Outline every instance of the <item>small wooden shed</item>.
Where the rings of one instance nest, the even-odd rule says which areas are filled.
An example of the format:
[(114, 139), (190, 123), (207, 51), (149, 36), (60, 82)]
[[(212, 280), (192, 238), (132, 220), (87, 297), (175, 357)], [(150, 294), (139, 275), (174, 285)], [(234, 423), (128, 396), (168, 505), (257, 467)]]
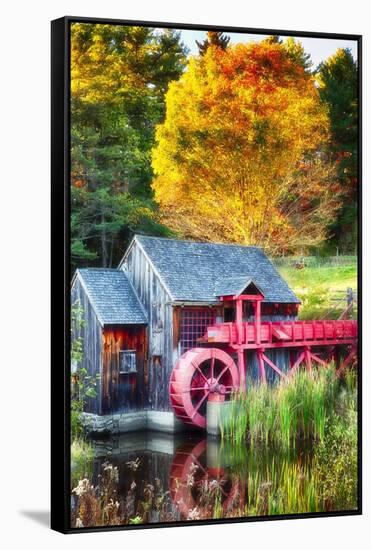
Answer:
[(147, 358), (147, 316), (126, 273), (116, 269), (85, 268), (77, 270), (72, 283), (71, 304), (82, 308), (82, 322), (73, 328), (72, 339), (81, 338), (83, 353), (82, 367), (93, 377), (97, 379), (97, 397), (87, 399), (86, 411), (100, 415), (119, 411), (124, 412), (145, 407), (144, 381)]

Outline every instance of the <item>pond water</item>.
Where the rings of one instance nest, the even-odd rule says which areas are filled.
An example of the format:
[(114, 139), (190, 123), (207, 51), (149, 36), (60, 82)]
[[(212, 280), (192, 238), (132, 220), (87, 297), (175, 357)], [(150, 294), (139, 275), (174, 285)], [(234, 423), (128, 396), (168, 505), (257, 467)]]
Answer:
[[(72, 468), (72, 485), (77, 485), (78, 480), (85, 476), (89, 479), (91, 490), (89, 500), (82, 508), (85, 513), (82, 526), (166, 522), (312, 512), (330, 509), (316, 499), (316, 475), (313, 464), (313, 450), (309, 447), (298, 447), (291, 451), (260, 446), (252, 447), (245, 443), (237, 445), (193, 433), (173, 435), (149, 432), (127, 434), (93, 441), (94, 458), (82, 473), (81, 466)], [(72, 493), (72, 522), (76, 521), (76, 511), (79, 506), (81, 517), (81, 499), (87, 497), (87, 492), (80, 490)]]

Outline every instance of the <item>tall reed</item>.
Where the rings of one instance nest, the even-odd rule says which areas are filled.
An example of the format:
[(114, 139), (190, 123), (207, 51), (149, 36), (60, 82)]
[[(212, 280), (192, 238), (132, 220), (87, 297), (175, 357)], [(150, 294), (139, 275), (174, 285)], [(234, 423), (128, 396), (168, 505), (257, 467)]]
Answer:
[[(286, 447), (295, 446), (297, 439), (314, 439), (320, 441), (324, 439), (326, 418), (334, 412), (341, 392), (340, 380), (336, 377), (333, 366), (326, 369), (320, 369), (309, 372), (303, 370), (273, 386), (263, 384), (249, 383), (246, 393), (236, 393), (232, 398), (230, 405), (221, 421), (221, 437), (240, 442), (245, 439), (249, 439), (251, 446), (258, 442), (271, 443), (278, 443)], [(355, 383), (349, 380), (349, 384)]]

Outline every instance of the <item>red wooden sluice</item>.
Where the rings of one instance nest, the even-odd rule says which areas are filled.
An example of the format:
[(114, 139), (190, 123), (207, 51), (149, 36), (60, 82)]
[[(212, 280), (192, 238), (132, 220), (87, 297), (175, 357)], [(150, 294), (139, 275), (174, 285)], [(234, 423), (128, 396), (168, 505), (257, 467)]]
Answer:
[[(328, 349), (330, 357), (334, 357), (340, 346), (348, 348), (348, 354), (337, 370), (339, 376), (356, 358), (358, 329), (356, 320), (325, 320), (265, 322), (261, 320), (261, 303), (264, 298), (262, 293), (234, 296), (222, 296), (220, 301), (234, 301), (236, 308), (235, 322), (217, 323), (207, 328), (203, 337), (198, 340), (200, 344), (215, 344), (224, 348), (200, 347), (194, 348), (182, 355), (172, 372), (169, 385), (171, 403), (177, 416), (187, 423), (205, 427), (206, 423), (206, 413), (205, 409), (207, 401), (223, 400), (236, 390), (246, 391), (246, 375), (245, 350), (256, 350), (260, 382), (267, 383), (266, 367), (272, 368), (282, 379), (292, 375), (303, 363), (308, 371), (312, 370), (313, 363), (323, 366), (327, 365), (326, 361), (318, 356), (318, 350)], [(268, 349), (290, 349), (290, 368), (286, 374), (264, 353)], [(254, 320), (250, 322), (243, 321), (243, 301), (248, 301), (254, 306)], [(232, 353), (237, 353), (237, 368), (231, 356)], [(300, 353), (296, 359), (292, 358), (295, 351)]]
[(261, 322), (259, 329), (254, 322), (233, 323), (219, 323), (207, 328), (206, 334), (200, 341), (207, 343), (227, 344), (233, 348), (241, 346), (245, 349), (257, 349), (261, 346), (268, 348), (288, 348), (305, 346), (321, 345), (352, 344), (357, 337), (357, 322), (353, 320), (335, 321), (295, 321), (273, 322)]

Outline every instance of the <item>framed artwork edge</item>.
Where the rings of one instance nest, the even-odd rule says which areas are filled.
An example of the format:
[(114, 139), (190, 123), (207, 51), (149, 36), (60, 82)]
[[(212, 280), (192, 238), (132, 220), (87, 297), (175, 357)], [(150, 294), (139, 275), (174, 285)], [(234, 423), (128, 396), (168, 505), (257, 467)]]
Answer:
[[(362, 511), (362, 35), (354, 34), (252, 28), (217, 25), (176, 23), (65, 16), (51, 21), (51, 529), (65, 534), (169, 527), (281, 520), (361, 515)], [(79, 22), (88, 23), (153, 27), (255, 34), (270, 34), (288, 36), (356, 40), (358, 47), (358, 84), (359, 90), (358, 121), (358, 173), (359, 177), (358, 196), (358, 320), (359, 326), (358, 357), (358, 510), (352, 510), (219, 519), (188, 521), (176, 521), (153, 524), (76, 528), (70, 526), (70, 459), (70, 420), (69, 411), (71, 395), (70, 380), (70, 244), (70, 47), (70, 24)]]

